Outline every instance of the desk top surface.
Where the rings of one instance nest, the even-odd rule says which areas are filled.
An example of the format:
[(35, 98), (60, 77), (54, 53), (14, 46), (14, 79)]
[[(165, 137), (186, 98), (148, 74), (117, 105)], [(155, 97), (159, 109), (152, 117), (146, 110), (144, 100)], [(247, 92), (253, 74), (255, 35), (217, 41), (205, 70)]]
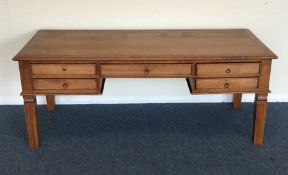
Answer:
[(140, 60), (178, 60), (209, 59), (213, 58), (218, 59), (253, 59), (257, 58), (266, 59), (276, 58), (278, 57), (259, 40), (247, 29), (219, 29), (215, 30), (40, 30), (34, 36), (15, 57), (14, 60), (104, 60), (131, 60), (135, 61)]

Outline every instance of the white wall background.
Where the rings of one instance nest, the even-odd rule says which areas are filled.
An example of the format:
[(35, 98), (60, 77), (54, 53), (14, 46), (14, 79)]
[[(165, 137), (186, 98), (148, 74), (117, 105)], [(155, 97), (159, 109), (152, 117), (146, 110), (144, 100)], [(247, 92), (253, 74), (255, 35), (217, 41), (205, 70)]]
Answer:
[[(18, 67), (17, 63), (11, 61), (12, 57), (16, 54), (33, 35), (39, 29), (150, 29), (215, 28), (249, 28), (269, 47), (280, 57), (273, 62), (271, 81), (271, 86), (272, 94), (270, 94), (269, 101), (288, 101), (288, 63), (288, 0), (120, 0), (16, 0), (0, 0), (0, 104), (22, 104), (22, 99), (19, 95), (21, 90)], [(157, 102), (212, 102), (231, 101), (231, 95), (204, 95), (190, 96), (184, 79), (107, 79), (104, 94), (103, 96), (63, 96), (57, 97), (57, 103), (126, 103)], [(244, 95), (244, 101), (253, 101), (253, 95)], [(45, 102), (43, 96), (37, 100), (41, 103)]]

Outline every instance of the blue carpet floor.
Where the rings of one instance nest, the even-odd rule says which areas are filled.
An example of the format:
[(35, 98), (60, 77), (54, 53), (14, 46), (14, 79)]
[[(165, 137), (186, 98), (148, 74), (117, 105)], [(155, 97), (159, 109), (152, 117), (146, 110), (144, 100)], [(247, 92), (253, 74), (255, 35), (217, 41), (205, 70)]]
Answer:
[(45, 106), (38, 106), (40, 134), (41, 138), (41, 148), (34, 150), (28, 149), (23, 106), (0, 106), (0, 175), (65, 175), (160, 175), (212, 175), (216, 174), (223, 175), (288, 175), (288, 103), (270, 103), (269, 107), (266, 126), (265, 144), (261, 146), (256, 146), (251, 143), (253, 104), (249, 103), (244, 104), (240, 110), (234, 111), (228, 103), (220, 104), (144, 104), (122, 105), (58, 105), (55, 112), (48, 113)]

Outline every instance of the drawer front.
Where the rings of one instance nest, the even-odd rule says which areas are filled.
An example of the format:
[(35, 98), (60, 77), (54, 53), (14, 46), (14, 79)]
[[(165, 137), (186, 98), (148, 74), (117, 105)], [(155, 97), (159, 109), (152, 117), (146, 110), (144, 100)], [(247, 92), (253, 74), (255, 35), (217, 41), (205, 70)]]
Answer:
[(213, 89), (234, 90), (243, 90), (254, 89), (258, 87), (258, 78), (218, 78), (214, 79), (196, 79), (196, 89), (198, 90)]
[(149, 64), (148, 66), (147, 64), (148, 75), (153, 76), (191, 76), (192, 74), (192, 65), (190, 64)]
[(101, 75), (104, 76), (112, 77), (125, 76), (130, 76), (141, 77), (145, 76), (145, 68), (146, 68), (145, 64), (124, 64), (126, 65), (120, 64), (103, 64), (105, 65), (101, 65), (100, 71), (101, 69)]
[(37, 79), (33, 80), (34, 89), (39, 90), (96, 90), (97, 88), (97, 80), (93, 79)]
[(197, 75), (200, 76), (204, 75), (211, 76), (228, 76), (239, 75), (243, 76), (248, 75), (258, 75), (260, 70), (260, 63), (226, 63), (224, 64), (220, 63), (217, 63), (213, 64), (197, 64)]
[(31, 66), (33, 76), (34, 75), (95, 75), (96, 73), (96, 65), (94, 64), (32, 64), (32, 68)]
[(110, 77), (150, 77), (148, 76), (155, 77), (165, 77), (165, 76), (169, 77), (186, 76), (190, 76), (192, 73), (192, 68), (191, 64), (124, 64), (126, 65), (121, 64), (115, 65), (117, 64), (109, 64), (105, 65), (101, 65), (101, 75), (105, 77), (105, 76)]

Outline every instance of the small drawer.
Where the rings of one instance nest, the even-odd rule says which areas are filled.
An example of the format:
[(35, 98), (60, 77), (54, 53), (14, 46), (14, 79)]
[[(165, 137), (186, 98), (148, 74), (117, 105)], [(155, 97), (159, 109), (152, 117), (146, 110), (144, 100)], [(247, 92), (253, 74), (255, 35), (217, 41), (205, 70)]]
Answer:
[(217, 63), (213, 64), (197, 64), (197, 75), (200, 76), (208, 76), (212, 77), (219, 76), (234, 76), (241, 75), (239, 76), (252, 75), (259, 75), (260, 67), (260, 63)]
[(94, 64), (32, 64), (31, 68), (32, 70), (32, 74), (35, 75), (77, 75), (96, 75), (96, 65)]
[(105, 64), (101, 65), (101, 75), (104, 77), (182, 77), (191, 76), (192, 72), (192, 65), (190, 64), (116, 64)]
[(215, 89), (232, 90), (245, 90), (254, 89), (258, 87), (258, 78), (217, 78), (213, 79), (196, 79), (196, 89), (199, 90)]
[(39, 90), (96, 90), (97, 88), (97, 80), (93, 79), (34, 79), (33, 81), (34, 89)]

